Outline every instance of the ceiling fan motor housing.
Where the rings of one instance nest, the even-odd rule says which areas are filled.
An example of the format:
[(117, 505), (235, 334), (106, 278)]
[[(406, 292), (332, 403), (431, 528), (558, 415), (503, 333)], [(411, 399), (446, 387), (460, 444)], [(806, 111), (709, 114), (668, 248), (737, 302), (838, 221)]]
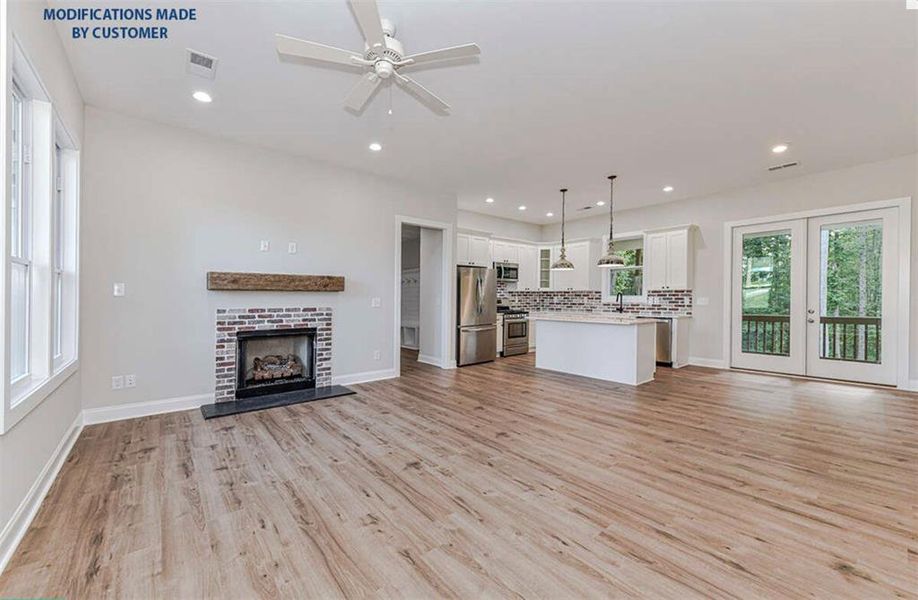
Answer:
[(377, 75), (384, 79), (390, 77), (394, 72), (396, 64), (402, 61), (404, 54), (404, 50), (401, 42), (387, 34), (385, 38), (386, 48), (384, 49), (377, 47), (366, 49), (365, 58), (370, 61), (374, 62), (374, 68)]

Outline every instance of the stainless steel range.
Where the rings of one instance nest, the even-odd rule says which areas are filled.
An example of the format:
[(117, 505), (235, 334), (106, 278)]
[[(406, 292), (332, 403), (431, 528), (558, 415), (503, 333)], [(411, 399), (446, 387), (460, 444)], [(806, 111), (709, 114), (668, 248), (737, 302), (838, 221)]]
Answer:
[(529, 353), (529, 323), (528, 312), (523, 310), (515, 309), (499, 305), (498, 310), (503, 316), (503, 356), (510, 356)]

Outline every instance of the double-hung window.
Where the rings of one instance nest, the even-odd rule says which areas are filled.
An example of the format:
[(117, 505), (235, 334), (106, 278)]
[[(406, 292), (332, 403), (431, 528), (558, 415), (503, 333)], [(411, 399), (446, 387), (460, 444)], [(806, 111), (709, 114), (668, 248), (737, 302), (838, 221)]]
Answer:
[(5, 139), (10, 141), (3, 154), (5, 172), (10, 174), (5, 181), (6, 241), (4, 258), (9, 284), (0, 298), (8, 325), (6, 360), (0, 360), (0, 366), (7, 365), (0, 409), (0, 434), (5, 432), (34, 408), (77, 369), (78, 265), (78, 217), (79, 155), (76, 142), (57, 113), (45, 87), (18, 45), (13, 43), (12, 84), (2, 98), (9, 116)]
[(10, 379), (13, 384), (23, 381), (30, 376), (31, 285), (32, 277), (30, 216), (31, 212), (31, 124), (29, 102), (18, 86), (13, 84), (10, 102), (12, 127), (10, 198), (10, 328)]

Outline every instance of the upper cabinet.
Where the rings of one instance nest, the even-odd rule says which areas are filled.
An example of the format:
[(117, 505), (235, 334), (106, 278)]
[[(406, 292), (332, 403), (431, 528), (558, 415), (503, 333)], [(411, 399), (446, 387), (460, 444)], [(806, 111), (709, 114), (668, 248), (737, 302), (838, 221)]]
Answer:
[(693, 267), (692, 226), (683, 226), (669, 229), (645, 232), (645, 265), (644, 272), (646, 290), (691, 290), (693, 285), (692, 277)]
[[(551, 289), (564, 291), (569, 290), (590, 290), (590, 273), (592, 265), (590, 258), (590, 241), (566, 243), (566, 257), (573, 263), (575, 268), (569, 271), (551, 271)], [(551, 262), (553, 263), (560, 258), (560, 244), (551, 248)]]
[(494, 262), (503, 262), (521, 264), (520, 255), (521, 246), (519, 245), (508, 242), (494, 241), (492, 245), (492, 257)]
[(492, 266), (491, 251), (491, 244), (490, 239), (486, 237), (459, 233), (457, 236), (457, 247), (456, 264), (461, 265), (488, 267)]
[(529, 245), (520, 245), (518, 248), (519, 257), (518, 264), (519, 264), (517, 290), (534, 291), (539, 289), (539, 248)]

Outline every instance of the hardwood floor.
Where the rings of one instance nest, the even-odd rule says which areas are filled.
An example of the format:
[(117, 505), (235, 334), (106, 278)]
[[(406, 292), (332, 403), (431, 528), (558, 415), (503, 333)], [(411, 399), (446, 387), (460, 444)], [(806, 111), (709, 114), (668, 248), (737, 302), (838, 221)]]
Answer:
[(354, 386), (359, 395), (203, 422), (198, 410), (86, 427), (0, 583), (0, 596), (217, 598), (442, 597), (867, 598), (916, 597), (918, 570), (916, 522), (918, 474), (918, 399), (915, 394), (700, 368), (658, 371), (658, 381), (636, 388), (534, 370), (531, 354), (449, 372), (404, 360), (402, 379)]

